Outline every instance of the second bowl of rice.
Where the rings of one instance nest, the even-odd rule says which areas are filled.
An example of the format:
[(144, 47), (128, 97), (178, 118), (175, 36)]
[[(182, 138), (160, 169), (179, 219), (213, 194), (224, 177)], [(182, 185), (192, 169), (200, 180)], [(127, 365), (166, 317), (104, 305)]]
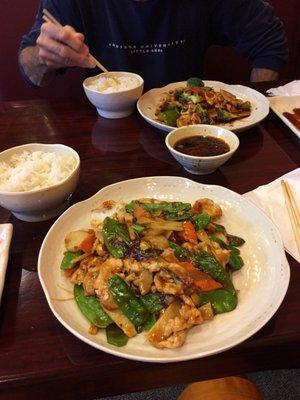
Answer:
[(30, 222), (43, 221), (54, 217), (61, 213), (68, 205), (70, 198), (76, 187), (78, 182), (80, 169), (80, 159), (78, 153), (73, 149), (67, 146), (59, 144), (49, 144), (33, 143), (10, 148), (0, 153), (0, 206), (9, 210), (19, 219)]

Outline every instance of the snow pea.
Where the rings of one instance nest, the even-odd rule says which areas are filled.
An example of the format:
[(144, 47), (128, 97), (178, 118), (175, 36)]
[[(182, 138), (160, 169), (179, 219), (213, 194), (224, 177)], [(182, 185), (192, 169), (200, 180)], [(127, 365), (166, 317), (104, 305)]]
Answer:
[(135, 205), (138, 203), (137, 200), (132, 200), (131, 202), (125, 205), (125, 208), (128, 213), (133, 213), (135, 208)]
[(109, 290), (119, 308), (126, 317), (137, 327), (142, 326), (144, 322), (148, 319), (149, 315), (148, 311), (140, 299), (136, 297), (134, 293), (124, 280), (118, 275), (113, 275), (108, 281)]
[(240, 237), (228, 234), (226, 235), (228, 240), (230, 246), (231, 245), (237, 247), (242, 246), (245, 242), (245, 240)]
[(200, 305), (210, 302), (213, 308), (215, 314), (218, 314), (228, 312), (236, 308), (237, 304), (237, 295), (233, 284), (228, 273), (226, 271), (218, 262), (214, 257), (206, 253), (196, 253), (195, 258), (197, 265), (206, 273), (207, 273), (223, 285), (223, 288), (208, 292), (199, 294)]
[(140, 203), (140, 206), (147, 211), (151, 213), (159, 211), (170, 213), (170, 214), (175, 213), (181, 213), (189, 211), (191, 208), (191, 204), (189, 203), (177, 202), (167, 202), (165, 203)]
[(149, 293), (145, 295), (140, 297), (141, 300), (144, 305), (148, 311), (152, 314), (154, 314), (160, 311), (164, 307), (160, 298), (156, 293)]
[(155, 314), (151, 314), (150, 316), (145, 322), (142, 327), (144, 331), (149, 331), (156, 322), (156, 318)]
[(221, 239), (218, 237), (214, 235), (210, 235), (209, 237), (211, 241), (213, 241), (219, 244), (220, 247), (224, 249), (228, 249), (228, 247), (226, 243)]
[(175, 255), (180, 261), (184, 261), (189, 260), (192, 256), (191, 252), (177, 244), (173, 242), (169, 241), (169, 245), (172, 250), (173, 250)]
[(204, 212), (205, 213), (198, 214), (193, 217), (193, 222), (197, 231), (203, 229), (205, 229), (210, 222), (211, 218), (210, 215)]
[(218, 262), (214, 257), (205, 252), (197, 253), (192, 253), (173, 242), (169, 242), (170, 247), (174, 250), (174, 253), (177, 258), (182, 261), (188, 260), (193, 262), (206, 273), (223, 285), (223, 289), (217, 289), (213, 291), (199, 293), (200, 306), (210, 302), (212, 305), (215, 314), (231, 311), (237, 306), (237, 295), (234, 287), (229, 275), (223, 267)]
[(119, 347), (125, 346), (127, 343), (129, 338), (125, 335), (125, 333), (115, 324), (113, 324), (106, 327), (106, 332), (107, 342), (112, 345)]
[(102, 234), (103, 232), (103, 237), (105, 245), (112, 256), (116, 258), (124, 258), (127, 248), (131, 243), (128, 232), (126, 227), (117, 221), (110, 218), (106, 217), (103, 223)]
[(241, 256), (240, 255), (240, 250), (237, 248), (233, 246), (229, 246), (230, 250), (230, 252), (229, 265), (232, 270), (239, 270), (244, 264), (244, 262)]
[(211, 255), (205, 252), (195, 253), (194, 255), (196, 264), (206, 273), (219, 282), (223, 285), (223, 287), (231, 291), (235, 292), (233, 284), (228, 273), (216, 259)]
[(77, 306), (85, 317), (96, 326), (100, 328), (105, 328), (113, 322), (103, 309), (98, 299), (94, 296), (86, 296), (84, 292), (84, 288), (80, 285), (74, 285), (74, 295)]
[(189, 213), (170, 213), (165, 215), (165, 219), (171, 221), (176, 221), (189, 220), (191, 218), (191, 214)]
[(74, 259), (82, 255), (82, 252), (72, 252), (68, 251), (64, 253), (64, 256), (62, 260), (60, 268), (63, 270), (66, 270), (71, 269), (75, 266), (72, 262)]
[(225, 313), (231, 311), (236, 308), (237, 304), (237, 297), (236, 293), (226, 289), (218, 289), (213, 291), (207, 292), (202, 292), (199, 296), (200, 304), (201, 306), (208, 303), (211, 303), (214, 313), (214, 314), (218, 314)]
[(145, 226), (138, 224), (133, 224), (132, 227), (135, 232), (140, 233), (144, 231), (145, 230)]

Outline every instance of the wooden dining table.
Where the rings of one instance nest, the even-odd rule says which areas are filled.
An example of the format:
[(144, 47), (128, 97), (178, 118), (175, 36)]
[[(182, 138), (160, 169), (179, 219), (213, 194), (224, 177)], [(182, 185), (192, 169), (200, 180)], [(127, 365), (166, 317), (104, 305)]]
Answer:
[[(0, 310), (0, 400), (43, 399), (84, 400), (151, 389), (202, 380), (257, 371), (300, 367), (300, 266), (297, 261), (287, 254), (291, 272), (290, 284), (285, 297), (278, 310), (265, 326), (249, 339), (227, 351), (207, 357), (176, 363), (145, 363), (118, 357), (96, 349), (81, 341), (62, 326), (52, 313), (48, 305), (38, 277), (37, 262), (40, 247), (45, 236), (56, 219), (34, 223), (24, 222), (15, 218), (9, 211), (0, 207), (0, 223), (12, 222), (14, 230)], [(25, 143), (61, 143), (72, 147), (79, 153), (81, 161), (81, 173), (78, 186), (71, 200), (72, 204), (88, 198), (107, 185), (132, 178), (154, 176), (173, 176), (186, 177), (200, 183), (220, 185), (242, 194), (270, 182), (300, 165), (300, 142), (290, 129), (272, 112), (259, 125), (238, 134), (240, 141), (240, 148), (227, 163), (210, 175), (191, 175), (182, 168), (169, 153), (165, 145), (165, 134), (151, 126), (136, 112), (127, 118), (111, 120), (98, 117), (95, 109), (84, 97), (80, 99), (58, 100), (35, 100), (4, 102), (0, 104), (0, 151)], [(281, 82), (251, 85), (265, 94), (266, 89)]]

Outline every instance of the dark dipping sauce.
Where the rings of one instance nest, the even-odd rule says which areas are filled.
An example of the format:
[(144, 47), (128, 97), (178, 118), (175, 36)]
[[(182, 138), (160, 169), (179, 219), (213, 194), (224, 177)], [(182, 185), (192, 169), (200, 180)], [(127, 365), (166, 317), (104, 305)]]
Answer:
[(299, 131), (300, 129), (300, 108), (295, 108), (294, 110), (293, 108), (293, 113), (285, 112), (283, 114)]
[(197, 136), (186, 137), (188, 138), (181, 139), (174, 144), (174, 149), (177, 151), (188, 155), (204, 157), (215, 156), (223, 154), (229, 151), (230, 149), (229, 145), (223, 140), (215, 137), (209, 136), (195, 135)]

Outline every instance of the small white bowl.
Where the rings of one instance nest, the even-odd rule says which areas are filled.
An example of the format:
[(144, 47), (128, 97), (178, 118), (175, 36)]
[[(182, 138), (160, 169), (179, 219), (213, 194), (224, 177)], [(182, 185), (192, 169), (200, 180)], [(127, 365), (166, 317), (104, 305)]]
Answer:
[(57, 184), (46, 188), (24, 192), (16, 192), (0, 191), (0, 206), (11, 211), (14, 216), (21, 220), (29, 222), (34, 222), (47, 220), (56, 216), (62, 212), (68, 205), (70, 198), (76, 187), (78, 182), (80, 169), (80, 159), (78, 153), (73, 149), (67, 146), (60, 144), (45, 144), (33, 143), (10, 148), (0, 153), (0, 162), (8, 161), (13, 154), (21, 153), (24, 151), (37, 151), (52, 152), (61, 155), (72, 155), (76, 161), (76, 165), (72, 173), (65, 179)]
[[(114, 119), (126, 117), (133, 113), (137, 102), (143, 91), (144, 82), (141, 76), (135, 73), (118, 71), (112, 72), (102, 73), (96, 76), (90, 77), (84, 80), (83, 85), (84, 90), (89, 100), (96, 108), (100, 116), (107, 118)], [(125, 76), (134, 77), (137, 81), (137, 86), (133, 88), (121, 91), (110, 93), (103, 93), (91, 88), (90, 85), (92, 84), (101, 77), (108, 77), (111, 76), (118, 78), (118, 77)]]
[[(231, 131), (217, 126), (209, 125), (200, 125), (191, 125), (173, 129), (166, 137), (165, 142), (168, 149), (173, 156), (184, 168), (184, 169), (193, 174), (200, 175), (210, 174), (227, 161), (232, 156), (239, 146), (239, 138)], [(211, 136), (222, 139), (229, 145), (230, 150), (223, 154), (215, 156), (201, 157), (188, 155), (180, 152), (174, 149), (174, 146), (179, 140), (196, 135), (203, 136)]]

